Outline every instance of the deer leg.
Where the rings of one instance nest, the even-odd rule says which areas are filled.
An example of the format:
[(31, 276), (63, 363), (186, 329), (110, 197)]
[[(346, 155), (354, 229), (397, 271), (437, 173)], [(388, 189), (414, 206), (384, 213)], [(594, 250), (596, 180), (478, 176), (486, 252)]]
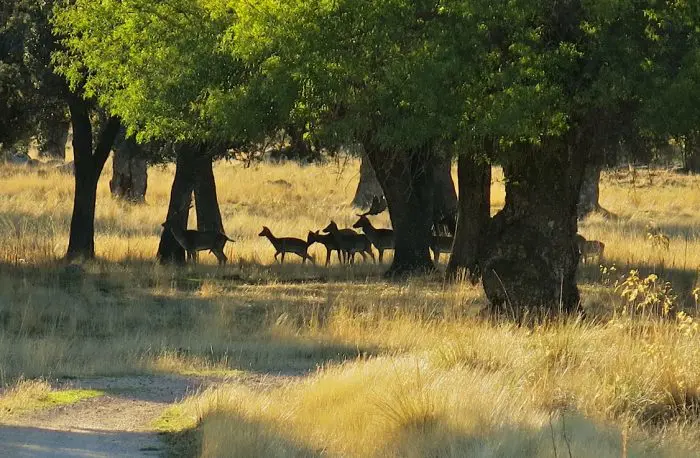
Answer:
[(367, 261), (366, 255), (364, 251), (360, 251), (359, 253), (361, 254), (363, 261), (363, 263), (366, 263)]
[(437, 264), (439, 263), (440, 253), (440, 251), (438, 247), (434, 252), (435, 263)]
[(374, 264), (376, 264), (376, 260), (372, 250), (371, 251), (371, 247), (367, 252), (370, 256)]
[(306, 261), (308, 255), (304, 253), (295, 253), (298, 254), (302, 259), (302, 265), (304, 265)]
[(220, 249), (215, 251), (213, 249), (212, 252), (217, 258), (219, 265), (226, 265), (228, 259), (223, 251), (223, 250)]
[(380, 265), (383, 261), (383, 250), (379, 249), (378, 248), (379, 254), (378, 258), (379, 260)]
[(327, 267), (329, 265), (332, 252), (332, 250), (328, 249), (327, 248), (326, 255), (326, 259), (325, 266)]
[(285, 251), (282, 251), (281, 256), (281, 264), (284, 264), (284, 261), (286, 253)]

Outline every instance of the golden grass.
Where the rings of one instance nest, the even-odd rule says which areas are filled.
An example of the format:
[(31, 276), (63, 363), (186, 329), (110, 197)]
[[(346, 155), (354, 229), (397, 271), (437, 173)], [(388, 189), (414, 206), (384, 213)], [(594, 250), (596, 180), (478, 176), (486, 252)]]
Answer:
[(102, 396), (104, 393), (96, 390), (76, 389), (69, 389), (59, 390), (55, 389), (47, 382), (43, 380), (20, 380), (12, 386), (0, 393), (0, 421), (6, 420), (14, 416), (35, 410), (71, 404), (86, 399)]
[[(308, 230), (324, 227), (332, 217), (343, 227), (357, 219), (349, 205), (356, 187), (358, 163), (313, 166), (261, 164), (248, 170), (235, 163), (217, 163), (215, 170), (225, 229), (238, 242), (226, 246), (232, 264), (218, 269), (213, 256), (201, 255), (202, 266), (179, 269), (159, 266), (153, 261), (171, 184), (173, 167), (151, 169), (146, 205), (128, 206), (110, 199), (108, 188), (109, 164), (99, 187), (96, 246), (99, 260), (79, 268), (56, 263), (65, 250), (72, 199), (72, 178), (55, 173), (0, 167), (3, 186), (0, 203), (0, 386), (14, 386), (16, 379), (144, 372), (233, 375), (245, 381), (247, 374), (286, 374), (294, 379), (272, 387), (230, 382), (187, 399), (170, 412), (167, 430), (197, 426), (204, 456), (569, 456), (620, 456), (625, 448), (630, 456), (680, 456), (700, 453), (700, 336), (670, 319), (609, 319), (622, 300), (594, 265), (581, 268), (582, 297), (591, 317), (586, 323), (555, 322), (537, 327), (518, 327), (505, 322), (492, 323), (477, 317), (484, 301), (481, 289), (464, 283), (444, 284), (436, 277), (399, 284), (381, 281), (379, 265), (303, 267), (297, 259), (285, 266), (273, 265), (273, 248), (257, 234), (265, 224), (277, 235), (304, 237)], [(614, 222), (595, 216), (580, 225), (583, 235), (606, 242), (606, 264), (617, 264), (619, 274), (636, 267), (670, 280), (679, 296), (677, 306), (692, 310), (695, 304), (689, 293), (697, 285), (700, 262), (700, 192), (700, 178), (657, 172), (652, 181), (605, 175), (601, 191), (602, 205), (620, 217)], [(652, 220), (670, 238), (669, 249), (658, 249), (647, 239), (645, 227)], [(492, 213), (503, 205), (503, 183), (498, 177), (493, 184)], [(313, 248), (317, 260), (324, 260), (324, 250)], [(376, 217), (377, 225), (388, 225), (387, 216)]]

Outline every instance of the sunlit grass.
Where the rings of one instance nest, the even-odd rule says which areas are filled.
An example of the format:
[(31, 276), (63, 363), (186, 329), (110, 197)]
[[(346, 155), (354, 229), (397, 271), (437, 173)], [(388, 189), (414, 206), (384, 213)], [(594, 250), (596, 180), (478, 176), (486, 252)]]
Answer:
[[(72, 204), (72, 176), (0, 166), (3, 185), (0, 203), (0, 384), (26, 397), (51, 387), (45, 382), (21, 382), (17, 380), (106, 374), (169, 373), (223, 377), (232, 381), (189, 398), (169, 412), (158, 428), (168, 431), (194, 429), (203, 456), (569, 456), (621, 456), (624, 448), (630, 456), (692, 456), (700, 452), (700, 335), (681, 328), (675, 319), (610, 319), (623, 302), (612, 278), (604, 278), (596, 264), (580, 268), (584, 306), (591, 312), (585, 322), (561, 321), (535, 327), (520, 327), (506, 321), (490, 322), (479, 315), (485, 302), (481, 289), (466, 282), (446, 285), (439, 275), (391, 284), (381, 279), (382, 265), (313, 267), (295, 260), (283, 266), (274, 264), (272, 246), (257, 234), (265, 224), (278, 236), (305, 237), (307, 230), (323, 228), (330, 219), (349, 227), (357, 218), (350, 205), (357, 181), (357, 161), (310, 166), (261, 164), (249, 169), (235, 163), (216, 164), (217, 189), (226, 233), (237, 241), (226, 248), (231, 264), (219, 269), (213, 256), (202, 253), (200, 266), (179, 269), (157, 265), (154, 259), (172, 181), (173, 167), (151, 168), (146, 205), (126, 206), (108, 196), (109, 163), (99, 189), (96, 225), (97, 261), (80, 267), (62, 265)], [(700, 178), (661, 173), (633, 184), (611, 173), (603, 177), (600, 203), (619, 218), (613, 221), (594, 216), (580, 224), (583, 235), (606, 243), (605, 265), (616, 265), (619, 276), (634, 267), (671, 281), (678, 296), (677, 306), (695, 314), (690, 291), (697, 286), (700, 263), (700, 192)], [(669, 238), (669, 250), (652, 245), (645, 228), (653, 221)], [(492, 213), (503, 205), (504, 193), (501, 172), (495, 169), (492, 191)], [(256, 376), (283, 376), (283, 382), (261, 388), (248, 380)], [(378, 226), (389, 226), (388, 216), (373, 217)], [(325, 250), (315, 247), (310, 251), (321, 261)]]

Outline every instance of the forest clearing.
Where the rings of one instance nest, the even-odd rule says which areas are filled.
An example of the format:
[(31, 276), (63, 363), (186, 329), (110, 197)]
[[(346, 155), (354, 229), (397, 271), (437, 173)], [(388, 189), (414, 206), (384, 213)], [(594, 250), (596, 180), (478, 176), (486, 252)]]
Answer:
[[(303, 237), (308, 230), (321, 228), (332, 218), (345, 228), (358, 218), (349, 204), (357, 184), (359, 163), (352, 161), (309, 166), (262, 164), (248, 169), (235, 162), (215, 164), (224, 227), (236, 242), (227, 245), (228, 266), (218, 267), (215, 256), (201, 252), (199, 265), (180, 268), (157, 265), (155, 258), (173, 167), (151, 169), (145, 205), (127, 205), (110, 197), (106, 178), (100, 182), (96, 221), (97, 260), (76, 269), (61, 262), (70, 214), (71, 175), (7, 166), (2, 167), (1, 221), (0, 377), (6, 391), (0, 401), (0, 421), (16, 423), (31, 413), (6, 407), (12, 398), (38, 401), (86, 378), (156, 376), (200, 378), (160, 407), (160, 413), (145, 430), (166, 432), (173, 456), (457, 456), (567, 456), (620, 456), (624, 450), (631, 456), (695, 456), (700, 450), (698, 415), (700, 392), (700, 333), (694, 320), (698, 300), (692, 297), (700, 264), (700, 178), (655, 169), (635, 184), (609, 173), (601, 180), (601, 204), (619, 217), (615, 222), (594, 216), (582, 222), (580, 233), (606, 243), (604, 265), (617, 269), (604, 274), (597, 263), (581, 264), (578, 271), (586, 320), (565, 319), (529, 326), (479, 316), (486, 303), (482, 289), (467, 281), (445, 283), (439, 274), (399, 283), (383, 280), (381, 266), (370, 263), (302, 265), (298, 258), (281, 265), (274, 262), (272, 246), (256, 234), (265, 223), (286, 236)], [(632, 269), (671, 282), (673, 307), (665, 317), (637, 301), (629, 302), (615, 284)], [(492, 213), (503, 205), (503, 184), (496, 169), (492, 186)], [(669, 238), (668, 248), (657, 245), (648, 234), (650, 222)], [(280, 180), (287, 182), (285, 193), (270, 199)], [(106, 391), (109, 397), (138, 392), (134, 389)], [(320, 260), (324, 251), (314, 247), (309, 251)], [(380, 227), (389, 224), (384, 217), (373, 217)]]

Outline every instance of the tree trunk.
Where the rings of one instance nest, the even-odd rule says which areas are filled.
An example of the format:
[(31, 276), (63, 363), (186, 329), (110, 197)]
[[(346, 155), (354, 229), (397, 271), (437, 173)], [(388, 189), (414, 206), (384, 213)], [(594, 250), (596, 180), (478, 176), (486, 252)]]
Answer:
[(392, 265), (386, 273), (387, 277), (402, 276), (434, 270), (434, 265), (429, 252), (434, 198), (434, 183), (432, 162), (433, 156), (429, 149), (402, 153), (381, 152), (377, 149), (365, 149), (386, 197), (395, 238), (395, 250)]
[(602, 165), (591, 163), (585, 169), (577, 210), (579, 219), (583, 219), (590, 214), (602, 209), (599, 203), (599, 187)]
[(42, 123), (39, 134), (39, 152), (40, 156), (58, 160), (65, 161), (66, 143), (68, 138), (70, 123), (64, 120), (49, 119)]
[[(195, 183), (196, 165), (196, 154), (190, 145), (177, 145), (176, 171), (171, 190), (170, 199), (166, 220), (172, 221), (182, 229), (186, 229), (193, 191)], [(176, 264), (183, 265), (185, 261), (185, 251), (175, 239), (170, 230), (162, 230), (161, 237), (157, 253), (157, 258), (161, 264)]]
[(94, 224), (97, 186), (99, 178), (119, 129), (120, 124), (118, 119), (113, 117), (109, 119), (99, 135), (97, 144), (93, 153), (92, 140), (92, 127), (87, 103), (78, 96), (71, 93), (69, 97), (69, 105), (73, 130), (73, 140), (75, 175), (75, 184), (74, 203), (70, 229), (69, 242), (66, 256), (66, 260), (81, 259), (91, 259), (95, 257), (94, 240)]
[(113, 157), (113, 169), (112, 178), (110, 181), (110, 189), (113, 197), (135, 203), (144, 203), (147, 186), (147, 162), (137, 142), (131, 137), (123, 137), (116, 144)]
[(363, 153), (361, 159), (359, 182), (352, 203), (353, 207), (365, 210), (369, 208), (372, 202), (374, 196), (382, 197), (384, 193), (370, 162), (366, 154)]
[(215, 231), (224, 233), (223, 225), (217, 195), (215, 180), (213, 172), (213, 164), (212, 157), (208, 155), (205, 147), (202, 147), (197, 162), (197, 171), (195, 179), (194, 194), (195, 196), (197, 220), (197, 228), (201, 231)]
[(538, 146), (524, 146), (521, 151), (511, 153), (511, 158), (504, 163), (504, 174), (506, 178), (506, 200), (504, 208), (491, 220), (484, 239), (485, 247), (480, 260), (484, 290), (494, 310), (511, 314), (518, 320), (530, 313), (540, 314), (567, 313), (579, 311), (579, 294), (575, 279), (579, 255), (574, 239), (577, 229), (576, 209), (584, 171), (585, 155), (560, 142)]
[(446, 155), (445, 157), (436, 157), (434, 164), (434, 180), (435, 184), (433, 216), (433, 223), (437, 231), (443, 226), (446, 230), (441, 232), (448, 232), (451, 236), (455, 234), (457, 220), (458, 206), (458, 199), (451, 173), (452, 169), (452, 160), (450, 156)]
[(468, 154), (461, 154), (458, 161), (459, 212), (452, 253), (447, 268), (447, 275), (454, 278), (459, 272), (464, 270), (469, 272), (472, 280), (476, 280), (480, 274), (479, 263), (479, 249), (482, 245), (482, 240), (485, 236), (485, 232), (490, 220), (491, 165), (486, 160), (480, 159)]
[(696, 132), (692, 132), (691, 134), (687, 135), (685, 145), (683, 156), (684, 162), (684, 170), (688, 173), (693, 173), (697, 174), (700, 173), (700, 146), (699, 139), (700, 135)]

